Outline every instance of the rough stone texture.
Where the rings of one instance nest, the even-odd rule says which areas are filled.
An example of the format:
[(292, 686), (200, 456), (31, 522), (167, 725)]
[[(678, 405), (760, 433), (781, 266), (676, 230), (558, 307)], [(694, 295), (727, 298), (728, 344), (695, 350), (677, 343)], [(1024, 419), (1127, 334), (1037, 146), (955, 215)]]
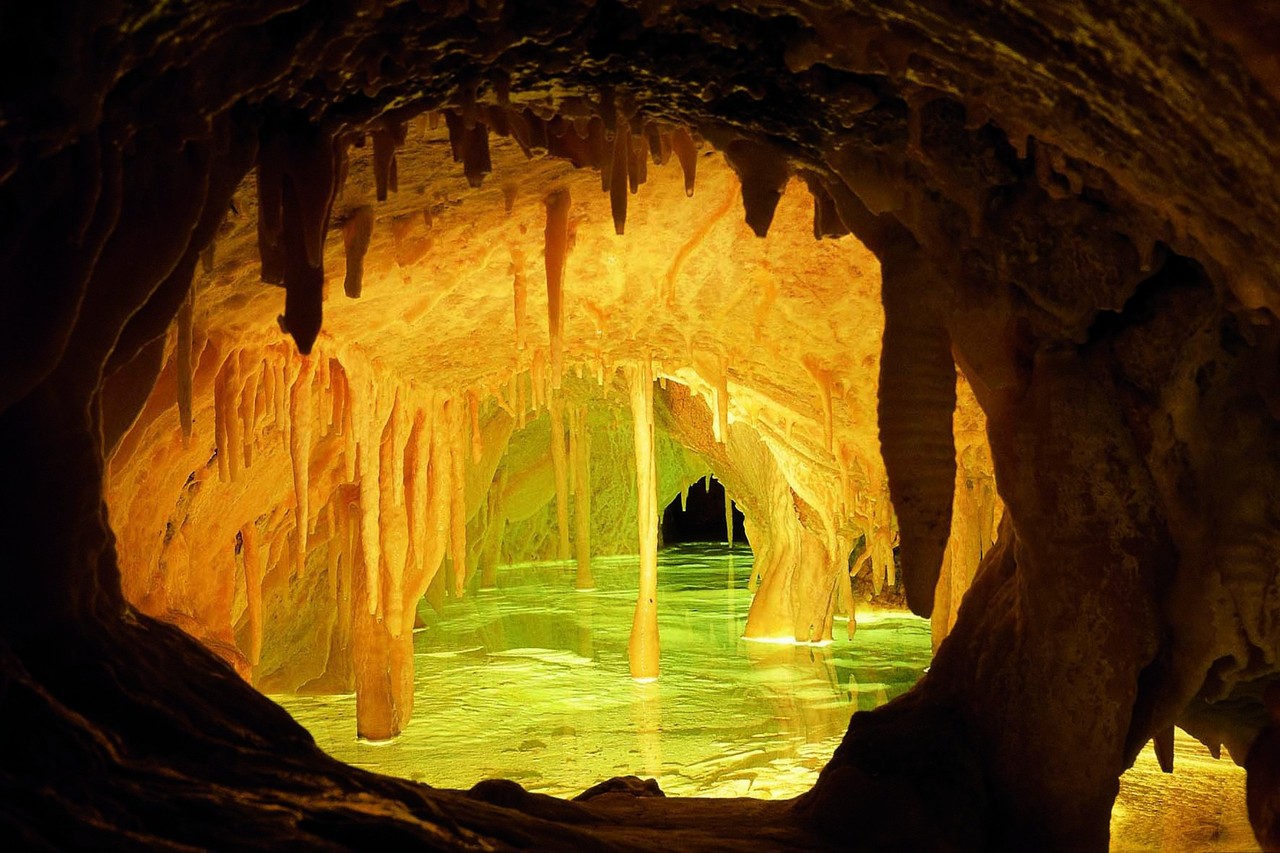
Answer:
[[(1258, 699), (1277, 662), (1277, 329), (1280, 198), (1273, 13), (1261, 4), (907, 2), (779, 5), (753, 2), (433, 3), (395, 3), (47, 4), (0, 11), (0, 434), (2, 567), (0, 693), (8, 725), (0, 756), (5, 828), (31, 844), (355, 844), (419, 842), (426, 846), (819, 846), (812, 832), (843, 845), (858, 840), (868, 808), (904, 816), (876, 837), (882, 845), (1065, 849), (1101, 848), (1116, 777), (1146, 740), (1180, 719), (1207, 741), (1243, 753), (1274, 738)], [(255, 158), (279, 188), (288, 325), (304, 351), (315, 328), (316, 239), (330, 215), (325, 141), (378, 120), (392, 137), (409, 110), (514, 101), (571, 114), (607, 88), (651, 117), (692, 126), (718, 149), (738, 152), (748, 219), (758, 230), (768, 219), (780, 163), (816, 174), (842, 224), (884, 261), (914, 251), (937, 276), (885, 276), (886, 304), (910, 293), (942, 330), (986, 414), (1006, 518), (927, 680), (899, 703), (853, 719), (848, 737), (812, 793), (795, 806), (643, 800), (567, 806), (502, 788), (504, 806), (370, 776), (328, 762), (302, 733), (198, 645), (126, 606), (103, 502), (104, 459), (163, 363), (155, 349), (188, 293), (192, 272)], [(1250, 754), (1250, 806), (1260, 838), (1275, 840), (1274, 756), (1269, 746)], [(934, 481), (939, 467), (905, 458), (896, 464), (906, 485)], [(904, 567), (914, 584), (938, 569), (934, 553)], [(486, 167), (473, 140), (458, 153), (473, 178)], [(272, 169), (278, 143), (309, 156)], [(949, 494), (920, 489), (934, 519)]]

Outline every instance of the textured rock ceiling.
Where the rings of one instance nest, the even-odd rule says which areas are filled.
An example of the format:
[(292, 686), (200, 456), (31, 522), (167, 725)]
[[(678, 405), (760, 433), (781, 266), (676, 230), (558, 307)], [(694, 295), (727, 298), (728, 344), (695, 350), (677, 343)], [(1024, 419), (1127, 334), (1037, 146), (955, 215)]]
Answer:
[[(1263, 4), (857, 3), (658, 2), (113, 5), (10, 7), (0, 14), (0, 358), (0, 501), (7, 595), (0, 599), (4, 715), (26, 738), (4, 741), (2, 818), (23, 840), (73, 846), (110, 841), (350, 845), (378, 836), (439, 846), (709, 845), (816, 847), (827, 841), (925, 849), (1100, 849), (1119, 774), (1151, 737), (1164, 757), (1175, 721), (1246, 764), (1255, 830), (1274, 846), (1279, 702), (1262, 702), (1280, 651), (1276, 574), (1280, 509), (1276, 382), (1280, 194), (1273, 12)], [(652, 804), (624, 796), (563, 805), (497, 783), (466, 797), (364, 776), (320, 757), (295, 728), (196, 645), (127, 605), (103, 502), (103, 459), (131, 424), (173, 424), (161, 369), (186, 351), (169, 331), (235, 193), (255, 164), (267, 202), (255, 223), (244, 192), (221, 258), (195, 288), (200, 332), (211, 344), (299, 368), (271, 326), (281, 294), (255, 290), (249, 232), (259, 225), (267, 277), (285, 283), (284, 325), (322, 373), (384, 358), (406, 377), (425, 366), (393, 342), (407, 311), (417, 323), (469, 314), (501, 345), (482, 375), (448, 357), (430, 372), (496, 400), (515, 367), (514, 292), (481, 302), (489, 274), (514, 285), (510, 248), (497, 239), (433, 302), (433, 240), (458, 246), (527, 221), (526, 283), (535, 282), (542, 183), (558, 164), (522, 172), (509, 219), (498, 174), (462, 204), (482, 211), (469, 238), (407, 153), (399, 192), (373, 232), (366, 298), (323, 304), (322, 242), (330, 223), (358, 239), (362, 216), (334, 196), (340, 143), (350, 134), (394, 127), (423, 110), (541, 104), (568, 116), (586, 97), (603, 120), (691, 126), (743, 176), (744, 219), (762, 231), (773, 194), (793, 174), (806, 173), (831, 226), (848, 230), (879, 259), (883, 319), (876, 406), (881, 454), (897, 517), (907, 598), (929, 612), (953, 529), (956, 365), (984, 410), (1005, 520), (926, 679), (907, 696), (876, 713), (860, 714), (813, 792), (788, 806)], [(778, 290), (754, 350), (755, 318), (719, 265), (691, 253), (676, 280), (674, 307), (661, 302), (669, 251), (608, 252), (620, 200), (570, 188), (569, 220), (549, 228), (552, 246), (567, 244), (565, 353), (584, 363), (588, 390), (598, 326), (606, 368), (644, 340), (651, 350), (615, 389), (646, 431), (645, 370), (697, 370), (696, 394), (728, 384), (734, 422), (763, 427), (773, 410), (796, 415), (789, 449), (862, 448), (871, 384), (854, 380), (865, 331), (807, 322), (799, 350), (785, 339), (808, 311), (782, 312), (795, 292), (853, 300), (870, 292), (801, 273), (859, 252), (824, 240), (781, 262), (767, 240), (740, 251)], [(708, 411), (671, 385), (653, 405), (663, 430), (742, 495), (771, 494), (777, 478), (750, 484), (733, 429), (719, 456)], [(629, 207), (625, 239), (687, 241), (698, 229), (671, 165)], [(203, 357), (192, 379), (197, 437), (207, 445), (210, 400), (229, 379)], [(793, 500), (800, 567), (814, 566), (816, 522)], [(573, 292), (611, 254), (619, 259), (592, 311)], [(118, 454), (152, 448), (176, 468), (198, 469), (179, 446), (126, 438)], [(395, 505), (396, 486), (361, 478), (357, 505)], [(834, 373), (831, 442), (814, 409), (826, 370)], [(544, 338), (529, 286), (528, 368)], [(704, 238), (752, 246), (726, 215)], [(274, 457), (309, 504), (310, 466), (287, 465)], [(698, 191), (725, 204), (732, 180), (712, 176)], [(774, 227), (800, 221), (791, 184)], [(741, 336), (725, 334), (724, 313), (746, 310)], [(120, 457), (119, 482), (147, 472)], [(396, 256), (420, 276), (397, 282)], [(477, 173), (479, 146), (459, 152)], [(366, 513), (360, 549), (372, 554)]]

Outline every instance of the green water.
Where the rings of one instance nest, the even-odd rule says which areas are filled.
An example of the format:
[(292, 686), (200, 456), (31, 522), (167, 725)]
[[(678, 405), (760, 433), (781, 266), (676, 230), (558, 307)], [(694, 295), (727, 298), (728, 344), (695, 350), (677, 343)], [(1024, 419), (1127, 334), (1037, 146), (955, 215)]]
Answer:
[(660, 680), (639, 685), (628, 677), (627, 642), (633, 613), (638, 565), (635, 556), (593, 559), (597, 590), (583, 593), (572, 589), (577, 568), (570, 561), (517, 564), (499, 569), (498, 588), (448, 602), (440, 615), (423, 604), (425, 627), (415, 632), (416, 680), (414, 719), (397, 740), (380, 746), (355, 738), (355, 696), (272, 696), (312, 733), (322, 748), (347, 763), (444, 787), (465, 788), (484, 778), (507, 777), (536, 792), (572, 797), (595, 782), (617, 775), (653, 776), (669, 795), (791, 797), (808, 789), (838, 744), (853, 711), (875, 708), (910, 688), (930, 661), (930, 623), (902, 612), (860, 613), (855, 640), (846, 639), (846, 623), (836, 622), (836, 642), (822, 648), (767, 644), (741, 640), (751, 596), (745, 586), (752, 566), (749, 549), (699, 543), (668, 548), (659, 555)]

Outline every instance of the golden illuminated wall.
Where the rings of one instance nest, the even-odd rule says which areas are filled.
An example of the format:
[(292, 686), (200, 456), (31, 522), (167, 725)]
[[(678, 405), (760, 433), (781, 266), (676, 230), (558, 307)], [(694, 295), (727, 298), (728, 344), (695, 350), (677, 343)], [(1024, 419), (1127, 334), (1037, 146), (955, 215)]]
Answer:
[[(870, 576), (875, 589), (896, 583), (893, 553), (897, 538), (879, 447), (875, 414), (883, 316), (878, 263), (853, 237), (814, 240), (815, 233), (836, 233), (824, 191), (733, 142), (729, 162), (709, 145), (653, 125), (634, 135), (626, 163), (606, 163), (616, 189), (639, 177), (619, 228), (620, 194), (601, 192), (601, 171), (574, 168), (562, 147), (593, 145), (604, 131), (598, 121), (561, 124), (560, 157), (522, 155), (522, 140), (493, 138), (482, 159), (456, 114), (408, 121), (394, 164), (396, 190), (377, 201), (379, 178), (392, 174), (385, 131), (351, 154), (328, 228), (323, 328), (307, 357), (283, 333), (284, 292), (260, 282), (258, 193), (252, 176), (241, 188), (214, 250), (169, 338), (165, 369), (144, 410), (111, 459), (108, 495), (127, 597), (144, 611), (183, 626), (265, 690), (358, 690), (362, 733), (377, 737), (398, 732), (411, 709), (411, 631), (421, 596), (463, 595), (468, 583), (490, 584), (495, 565), (517, 559), (579, 557), (579, 585), (590, 586), (588, 555), (637, 551), (636, 464), (628, 377), (652, 370), (658, 509), (707, 472), (722, 480), (744, 514), (760, 585), (746, 630), (752, 636), (820, 642), (831, 637), (832, 615), (853, 610), (847, 568)], [(981, 413), (962, 379), (955, 421), (959, 466), (952, 540), (940, 586), (934, 634), (944, 635), (999, 517)], [(759, 211), (775, 200), (778, 204), (765, 240)], [(180, 427), (190, 394), (190, 438)], [(464, 167), (453, 163), (449, 126)]]

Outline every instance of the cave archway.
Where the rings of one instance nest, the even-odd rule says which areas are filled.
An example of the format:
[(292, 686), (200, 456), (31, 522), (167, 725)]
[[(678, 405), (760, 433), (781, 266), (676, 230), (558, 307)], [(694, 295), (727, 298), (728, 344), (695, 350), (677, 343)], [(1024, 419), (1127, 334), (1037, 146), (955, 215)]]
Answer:
[[(899, 522), (904, 583), (913, 608), (930, 613), (948, 548), (955, 477), (953, 422), (957, 361), (988, 417), (1005, 520), (927, 680), (885, 711), (858, 716), (815, 791), (792, 807), (671, 804), (689, 845), (719, 831), (745, 842), (810, 845), (855, 838), (886, 789), (914, 820), (878, 840), (964, 847), (1100, 848), (1118, 774), (1152, 736), (1161, 744), (1176, 721), (1243, 757), (1267, 723), (1260, 700), (1280, 644), (1271, 598), (1276, 562), (1275, 279), (1279, 209), (1275, 78), (1247, 28), (1200, 2), (1134, 9), (976, 7), (971, 15), (939, 14), (930, 3), (850, 11), (614, 2), (595, 4), (418, 4), (147, 9), (136, 6), (17, 10), (0, 37), (19, 65), (0, 97), (4, 365), (0, 381), (0, 536), (8, 546), (0, 614), (6, 719), (25, 737), (6, 740), (4, 770), (15, 793), (0, 813), (22, 840), (82, 845), (122, 837), (209, 843), (294, 837), (355, 844), (361, 831), (441, 846), (643, 842), (658, 805), (633, 812), (546, 802), (499, 782), (464, 797), (370, 777), (326, 760), (292, 724), (195, 643), (126, 606), (103, 501), (104, 460), (163, 368), (163, 339), (241, 181), (255, 163), (272, 208), (261, 222), (266, 276), (285, 283), (283, 326), (310, 353), (322, 327), (320, 258), (336, 178), (334, 135), (367, 128), (383, 164), (409, 111), (454, 106), (470, 139), (478, 132), (468, 110), (530, 103), (573, 120), (570, 104), (612, 92), (612, 111), (694, 126), (741, 175), (747, 224), (766, 231), (782, 180), (802, 172), (816, 190), (818, 229), (851, 229), (881, 260), (885, 321), (878, 416), (886, 470)], [(1275, 764), (1265, 736), (1247, 762), (1260, 785)], [(483, 173), (478, 143), (460, 147), (467, 172)], [(1244, 17), (1274, 27), (1272, 13), (1251, 7)]]

